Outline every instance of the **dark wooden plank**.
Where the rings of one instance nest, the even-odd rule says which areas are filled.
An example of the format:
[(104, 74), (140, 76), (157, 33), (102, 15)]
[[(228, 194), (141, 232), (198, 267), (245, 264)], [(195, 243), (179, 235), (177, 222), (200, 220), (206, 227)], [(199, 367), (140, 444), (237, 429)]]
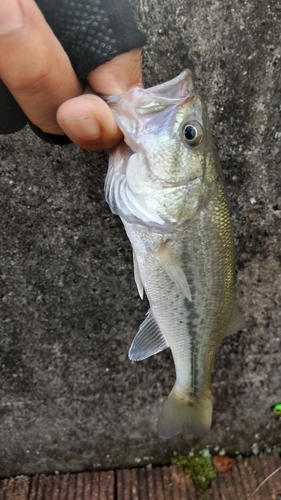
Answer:
[(225, 474), (219, 474), (215, 481), (214, 479), (210, 490), (209, 500), (227, 500), (228, 498), (257, 500), (276, 499), (281, 491), (281, 469), (279, 479), (276, 476), (276, 482), (274, 482), (274, 476), (266, 481), (259, 489), (259, 487), (267, 477), (281, 466), (281, 459), (278, 457), (268, 457), (260, 458), (254, 457), (236, 462), (232, 471)]
[(162, 469), (162, 473), (164, 492), (164, 496), (165, 500), (170, 500), (171, 498), (171, 493), (172, 485), (170, 475), (170, 467), (166, 466), (163, 466)]
[(152, 469), (149, 471), (148, 472), (147, 477), (148, 495), (148, 500), (154, 500), (155, 496), (155, 491), (154, 486), (153, 475), (150, 473)]
[(256, 461), (255, 466), (256, 468), (260, 468), (260, 476), (259, 480), (258, 485), (253, 492), (251, 500), (262, 500), (266, 498), (276, 500), (281, 493), (281, 461), (280, 457), (276, 455), (277, 456), (264, 457)]
[(0, 480), (0, 500), (6, 500), (7, 496), (6, 496), (9, 490), (9, 479), (4, 479)]
[(55, 476), (44, 477), (45, 481), (45, 490), (42, 500), (52, 500), (53, 498), (54, 490)]
[(30, 478), (26, 477), (20, 477), (13, 479), (8, 479), (0, 482), (3, 483), (0, 488), (0, 500), (27, 500), (29, 492), (30, 484)]
[(70, 474), (62, 474), (64, 475), (56, 476), (55, 481), (55, 485), (54, 492), (55, 496), (54, 500), (68, 500), (69, 487), (70, 483)]
[(193, 500), (197, 500), (198, 498), (198, 497), (195, 486), (190, 476), (186, 476), (186, 485), (188, 493), (188, 499)]
[(30, 478), (28, 477), (19, 477), (21, 478), (17, 478), (17, 482), (16, 487), (14, 491), (14, 500), (27, 500), (29, 492), (30, 486)]
[(170, 467), (170, 480), (172, 485), (171, 489), (172, 497), (171, 495), (171, 500), (181, 500), (180, 497), (180, 490), (179, 488), (180, 484), (180, 480), (179, 475), (180, 469), (176, 466), (175, 465)]
[(99, 500), (99, 491), (100, 473), (98, 472), (93, 472), (95, 473), (91, 474), (91, 487), (92, 495), (91, 500)]
[(116, 489), (117, 493), (117, 497), (118, 499), (131, 500), (131, 472), (128, 470), (118, 470), (116, 473), (116, 482), (117, 486)]
[(138, 469), (132, 469), (131, 472), (131, 496), (132, 500), (140, 500), (139, 489), (139, 485), (140, 481), (139, 478)]
[[(193, 483), (192, 482), (189, 475), (184, 473), (181, 469), (178, 472), (178, 484), (179, 496), (180, 500), (184, 497), (184, 494), (186, 496), (188, 500), (190, 500), (191, 499), (190, 494), (190, 488)], [(196, 500), (197, 500), (197, 496), (196, 495)]]
[(114, 498), (115, 492), (114, 494), (115, 486), (115, 475), (114, 471), (103, 471), (101, 472), (100, 473), (100, 496), (99, 500), (115, 500)]
[(34, 496), (35, 500), (45, 500), (49, 488), (50, 489), (52, 485), (52, 476), (49, 476), (48, 478), (45, 476), (39, 476), (38, 478), (36, 495), (35, 498)]
[(142, 500), (148, 500), (147, 478), (147, 470), (142, 468), (143, 469), (139, 469), (138, 473), (139, 481), (139, 499)]
[(197, 500), (195, 489), (189, 477), (182, 473), (180, 469), (175, 466), (171, 467), (156, 467), (149, 470), (143, 469), (135, 469), (116, 472), (117, 496), (117, 500), (183, 500)]
[[(70, 474), (48, 476), (22, 477), (11, 479), (0, 480), (0, 500), (198, 500), (198, 496), (191, 478), (183, 473), (177, 466), (164, 466), (147, 469), (139, 469)], [(209, 494), (209, 500), (281, 500), (281, 460), (279, 456), (275, 456), (259, 458), (254, 457), (234, 462), (233, 470), (225, 474), (219, 474), (212, 482)]]
[(244, 497), (243, 489), (240, 485), (240, 489), (238, 488), (237, 479), (239, 480), (239, 484), (241, 484), (241, 480), (240, 477), (239, 472), (234, 466), (233, 470), (226, 473), (218, 473), (217, 477), (212, 480), (211, 485), (209, 492), (209, 500), (226, 500), (230, 499), (241, 500), (245, 500)]
[(52, 500), (60, 500), (60, 493), (61, 493), (60, 489), (60, 485), (62, 480), (62, 476), (56, 475), (54, 476), (52, 476), (52, 481), (53, 485), (52, 492)]
[[(249, 494), (250, 496), (251, 488), (247, 480), (247, 474), (245, 475), (243, 471), (243, 462), (242, 460), (238, 460), (235, 464), (236, 472), (236, 479), (240, 486), (244, 495), (246, 499)], [(246, 481), (246, 485), (245, 487), (245, 483)]]
[(264, 459), (264, 466), (267, 479), (268, 478), (267, 482), (271, 497), (273, 494), (274, 500), (281, 500), (281, 459), (278, 455), (274, 455), (270, 457), (269, 456), (269, 460)]
[(37, 493), (39, 482), (39, 476), (36, 476), (31, 478), (30, 488), (28, 500), (37, 500)]
[(232, 470), (227, 473), (223, 474), (219, 474), (218, 480), (219, 479), (221, 479), (221, 483), (222, 499), (224, 495), (227, 498), (231, 498), (235, 499), (240, 497), (237, 497), (237, 496), (235, 480), (235, 477)]
[(236, 462), (234, 462), (233, 470), (224, 474), (220, 474), (225, 477), (225, 481), (229, 480), (228, 479), (228, 475), (230, 474), (230, 478), (231, 478), (234, 489), (236, 499), (244, 498), (243, 497), (245, 493), (241, 482), (240, 475)]
[[(216, 480), (212, 482), (212, 485), (209, 492), (209, 499), (207, 500), (225, 500), (221, 495), (221, 488), (220, 488), (217, 480)], [(242, 497), (240, 497), (241, 499), (242, 500)]]
[[(50, 500), (114, 500), (114, 489), (115, 475), (113, 471), (105, 472), (82, 473), (72, 474), (64, 474), (60, 476), (49, 476), (48, 479), (51, 485), (52, 491), (52, 496)], [(39, 494), (43, 488), (40, 479), (39, 486)], [(47, 478), (43, 478), (44, 484)], [(45, 487), (45, 494), (48, 493)], [(49, 500), (49, 495), (45, 499)]]
[(174, 479), (176, 474), (177, 476), (177, 490), (178, 488), (177, 495), (178, 493), (180, 499), (184, 498), (188, 498), (186, 499), (189, 500), (190, 497), (188, 491), (188, 483), (189, 477), (188, 475), (183, 473), (181, 469), (177, 467), (174, 473)]
[(162, 477), (162, 469), (161, 467), (157, 467), (151, 470), (148, 472), (153, 474), (155, 490), (156, 492), (156, 498), (160, 500), (165, 500), (164, 495), (164, 491)]
[(117, 470), (116, 473), (116, 490), (117, 498), (122, 498), (121, 496), (123, 489), (123, 471), (121, 470)]
[(70, 474), (69, 477), (68, 488), (66, 500), (76, 500), (76, 475), (74, 474)]
[[(264, 481), (268, 475), (266, 470), (265, 465), (261, 459), (255, 461), (256, 478), (258, 483), (258, 484), (256, 493), (251, 497), (258, 499), (262, 498), (266, 498), (271, 499), (271, 496), (270, 491), (271, 485), (269, 481), (265, 481), (265, 482), (261, 488), (259, 488), (259, 484), (260, 486)], [(271, 473), (273, 469), (269, 466), (270, 472)]]
[(240, 474), (240, 477), (242, 484), (245, 497), (246, 498), (251, 495), (251, 494), (255, 489), (258, 485), (258, 481), (256, 479), (255, 475), (256, 475), (254, 466), (254, 462), (253, 459), (245, 459), (245, 460), (237, 462), (238, 469)]
[(91, 474), (89, 473), (84, 473), (84, 483), (83, 500), (92, 500), (92, 487)]
[(75, 500), (83, 500), (84, 492), (84, 475), (83, 473), (79, 473), (75, 475), (76, 477), (76, 485)]

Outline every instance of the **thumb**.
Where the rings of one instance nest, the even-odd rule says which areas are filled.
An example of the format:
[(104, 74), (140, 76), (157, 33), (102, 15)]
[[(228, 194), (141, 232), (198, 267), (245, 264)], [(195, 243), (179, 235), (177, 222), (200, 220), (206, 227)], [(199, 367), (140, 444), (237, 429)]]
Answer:
[(123, 93), (129, 90), (133, 85), (142, 85), (141, 53), (141, 49), (134, 49), (129, 52), (118, 55), (113, 59), (97, 68), (88, 75), (88, 81), (94, 91), (100, 94), (107, 95), (111, 95)]
[[(60, 126), (73, 142), (84, 149), (91, 151), (100, 151), (106, 149), (110, 149), (117, 145), (122, 139), (123, 135), (118, 127), (112, 112), (108, 105), (99, 97), (93, 94), (86, 94), (70, 100), (62, 104), (58, 110), (57, 115), (57, 120)], [(113, 59), (97, 68), (89, 74), (88, 81), (93, 91), (99, 94), (108, 95), (123, 93), (135, 84), (142, 84), (141, 63), (141, 49), (134, 49), (131, 51), (117, 56)]]

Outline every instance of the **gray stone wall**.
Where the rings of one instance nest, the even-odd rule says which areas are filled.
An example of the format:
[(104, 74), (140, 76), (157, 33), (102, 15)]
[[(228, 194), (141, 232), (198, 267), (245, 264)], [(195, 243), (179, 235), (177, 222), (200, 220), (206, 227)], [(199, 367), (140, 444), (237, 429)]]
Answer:
[(222, 447), (229, 453), (246, 453), (280, 445), (281, 422), (273, 417), (272, 405), (281, 402), (280, 364), (281, 358), (281, 186), (280, 167), (281, 127), (280, 36), (281, 4), (274, 0), (263, 2), (256, 0), (133, 0), (139, 22), (148, 35), (148, 43), (144, 52), (144, 73), (146, 85), (152, 85), (176, 76), (185, 66), (195, 70), (197, 85), (207, 104), (217, 145), (219, 149), (232, 209), (237, 251), (238, 296), (247, 324), (247, 330), (226, 338), (217, 352), (213, 380), (215, 402), (212, 431), (203, 440), (192, 436), (179, 437), (167, 442), (158, 439), (155, 432), (157, 414), (174, 381), (173, 361), (168, 350), (136, 365), (127, 360), (127, 351), (147, 308), (147, 303), (140, 301), (133, 279), (131, 249), (118, 218), (112, 216), (104, 201), (103, 186), (107, 162), (107, 155), (85, 153), (74, 146), (58, 147), (44, 144), (27, 129), (12, 136), (0, 137), (0, 282), (0, 477), (12, 474), (63, 471), (168, 462), (174, 452), (187, 452), (194, 446)]

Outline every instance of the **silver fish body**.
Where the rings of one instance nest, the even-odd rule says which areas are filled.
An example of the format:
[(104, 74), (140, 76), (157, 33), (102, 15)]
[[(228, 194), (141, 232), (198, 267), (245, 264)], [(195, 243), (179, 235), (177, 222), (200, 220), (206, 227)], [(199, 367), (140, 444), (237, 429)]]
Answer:
[(105, 185), (106, 199), (112, 211), (121, 217), (133, 249), (135, 278), (141, 298), (145, 289), (150, 305), (150, 309), (134, 340), (129, 353), (130, 360), (142, 360), (170, 346), (176, 369), (176, 382), (161, 411), (158, 423), (158, 434), (164, 438), (169, 438), (183, 431), (190, 431), (202, 434), (210, 429), (212, 414), (211, 374), (216, 347), (225, 335), (245, 326), (237, 310), (234, 297), (235, 269), (233, 237), (228, 204), (221, 169), (212, 137), (206, 109), (194, 86), (191, 72), (187, 70), (176, 78), (168, 82), (149, 89), (135, 87), (125, 94), (108, 98), (108, 102), (124, 135), (124, 142), (112, 152)]

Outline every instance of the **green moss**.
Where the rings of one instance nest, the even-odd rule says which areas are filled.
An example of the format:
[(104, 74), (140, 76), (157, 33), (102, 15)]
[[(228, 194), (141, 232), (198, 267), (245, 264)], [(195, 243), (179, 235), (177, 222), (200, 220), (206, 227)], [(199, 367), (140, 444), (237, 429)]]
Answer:
[(208, 489), (210, 488), (211, 480), (217, 476), (217, 472), (214, 466), (210, 457), (205, 457), (201, 455), (197, 455), (192, 456), (188, 456), (182, 455), (173, 460), (173, 463), (177, 464), (182, 469), (184, 473), (188, 474), (192, 479), (200, 496), (201, 500), (208, 500)]

